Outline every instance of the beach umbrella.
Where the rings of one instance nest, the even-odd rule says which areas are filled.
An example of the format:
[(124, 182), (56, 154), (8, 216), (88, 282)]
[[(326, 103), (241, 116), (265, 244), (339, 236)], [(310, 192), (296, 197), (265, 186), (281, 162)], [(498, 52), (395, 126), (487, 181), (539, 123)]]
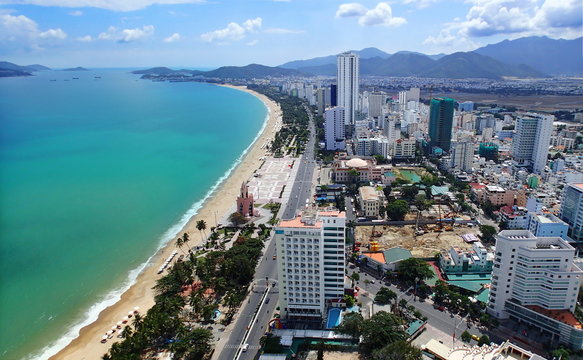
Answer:
[(134, 308), (134, 313), (138, 313), (140, 308), (137, 306), (135, 307)]
[(113, 334), (117, 329), (117, 327), (116, 326), (112, 326), (111, 330)]
[(123, 324), (122, 321), (119, 321), (117, 324), (117, 328), (121, 328), (122, 324)]

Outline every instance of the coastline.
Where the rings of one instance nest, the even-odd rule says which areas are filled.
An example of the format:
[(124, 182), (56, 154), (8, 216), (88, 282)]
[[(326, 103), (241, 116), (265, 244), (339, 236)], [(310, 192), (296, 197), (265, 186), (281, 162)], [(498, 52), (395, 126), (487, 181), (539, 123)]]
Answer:
[[(181, 229), (172, 235), (171, 239), (158, 250), (142, 268), (135, 280), (116, 302), (102, 310), (94, 321), (80, 329), (78, 336), (57, 352), (50, 356), (50, 360), (63, 359), (79, 360), (88, 359), (100, 359), (109, 349), (113, 343), (121, 340), (115, 337), (103, 345), (100, 341), (103, 334), (137, 306), (141, 313), (146, 313), (148, 309), (154, 305), (154, 293), (152, 289), (156, 282), (161, 276), (157, 274), (159, 265), (177, 248), (174, 244), (177, 237), (186, 231), (191, 237), (191, 246), (201, 245), (201, 238), (196, 226), (197, 221), (204, 220), (209, 228), (215, 226), (216, 218), (220, 219), (233, 208), (241, 183), (248, 180), (256, 169), (261, 165), (261, 158), (265, 156), (264, 144), (270, 142), (281, 125), (281, 110), (278, 104), (265, 96), (241, 86), (215, 84), (222, 86), (249, 93), (263, 102), (268, 111), (267, 117), (261, 129), (240, 160), (226, 177), (221, 179), (214, 190), (207, 195), (202, 204), (197, 203), (192, 206), (188, 213), (195, 212)], [(174, 227), (168, 231), (175, 231)]]

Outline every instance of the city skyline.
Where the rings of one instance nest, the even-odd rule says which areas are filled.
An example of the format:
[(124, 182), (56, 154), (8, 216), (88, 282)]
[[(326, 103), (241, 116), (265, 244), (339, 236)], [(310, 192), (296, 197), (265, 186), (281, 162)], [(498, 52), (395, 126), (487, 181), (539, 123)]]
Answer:
[(23, 64), (38, 63), (54, 67), (79, 66), (122, 67), (166, 65), (192, 67), (212, 67), (258, 63), (274, 66), (293, 60), (340, 53), (347, 50), (374, 47), (392, 53), (403, 50), (423, 52), (429, 54), (472, 50), (491, 43), (528, 36), (545, 36), (570, 39), (581, 36), (581, 3), (574, 1), (536, 1), (521, 3), (511, 1), (489, 0), (449, 2), (434, 0), (405, 0), (394, 2), (364, 1), (347, 3), (340, 1), (321, 1), (316, 8), (308, 1), (291, 1), (213, 2), (202, 0), (135, 0), (116, 3), (102, 0), (1, 0), (0, 5), (0, 52), (1, 59)]

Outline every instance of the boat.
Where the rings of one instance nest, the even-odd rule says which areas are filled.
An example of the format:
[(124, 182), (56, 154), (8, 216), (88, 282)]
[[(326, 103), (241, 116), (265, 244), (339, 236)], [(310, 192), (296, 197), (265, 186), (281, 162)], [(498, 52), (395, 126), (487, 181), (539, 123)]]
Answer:
[(93, 78), (97, 79), (101, 79), (101, 76), (96, 76)]

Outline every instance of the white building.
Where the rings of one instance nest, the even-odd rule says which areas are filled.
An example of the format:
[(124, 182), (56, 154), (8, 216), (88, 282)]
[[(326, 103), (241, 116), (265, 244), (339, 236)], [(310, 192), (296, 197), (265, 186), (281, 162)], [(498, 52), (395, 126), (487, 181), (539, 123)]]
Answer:
[(512, 156), (519, 166), (527, 166), (535, 173), (540, 174), (544, 169), (546, 164), (554, 118), (554, 115), (545, 115), (533, 113), (526, 113), (518, 117), (516, 124), (516, 133), (513, 140)]
[(558, 237), (536, 237), (528, 230), (506, 230), (499, 233), (497, 237), (491, 289), (486, 312), (497, 318), (504, 319), (511, 317), (535, 326), (558, 337), (559, 342), (564, 343), (574, 348), (581, 348), (583, 344), (583, 326), (573, 315), (583, 272), (573, 262), (575, 249), (564, 240)]
[(464, 140), (457, 142), (453, 144), (453, 148), (451, 152), (451, 160), (450, 167), (454, 169), (460, 170), (466, 172), (471, 172), (473, 163), (474, 153), (474, 146), (473, 142), (469, 139), (464, 139)]
[(324, 126), (325, 130), (325, 134), (326, 150), (344, 150), (346, 146), (345, 145), (345, 112), (344, 108), (340, 107), (327, 108), (324, 114), (325, 122)]
[(363, 186), (359, 188), (358, 199), (362, 214), (366, 217), (378, 217), (379, 215), (380, 207), (384, 205), (385, 198), (383, 192), (374, 188), (370, 186)]
[(291, 220), (282, 220), (276, 228), (275, 237), (278, 255), (277, 259), (279, 283), (279, 304), (282, 317), (288, 320), (312, 321), (320, 323), (325, 313), (327, 301), (340, 299), (344, 296), (345, 242), (345, 213), (337, 211), (321, 211), (317, 212), (313, 209), (309, 209)]
[(392, 155), (396, 158), (414, 158), (416, 150), (416, 139), (397, 139), (393, 144), (393, 148)]
[(368, 98), (368, 113), (371, 118), (377, 118), (382, 116), (382, 108), (385, 102), (386, 96), (384, 93), (371, 93)]
[(529, 213), (529, 219), (528, 230), (534, 235), (538, 237), (560, 237), (565, 240), (569, 240), (567, 236), (569, 226), (563, 221), (557, 217), (551, 214), (537, 213)]
[(564, 189), (559, 217), (568, 224), (569, 228), (568, 236), (573, 240), (578, 242), (583, 241), (583, 183), (573, 183), (567, 185)]
[(345, 125), (355, 126), (355, 117), (358, 104), (359, 94), (359, 56), (353, 53), (347, 52), (337, 56), (337, 105), (345, 109)]

